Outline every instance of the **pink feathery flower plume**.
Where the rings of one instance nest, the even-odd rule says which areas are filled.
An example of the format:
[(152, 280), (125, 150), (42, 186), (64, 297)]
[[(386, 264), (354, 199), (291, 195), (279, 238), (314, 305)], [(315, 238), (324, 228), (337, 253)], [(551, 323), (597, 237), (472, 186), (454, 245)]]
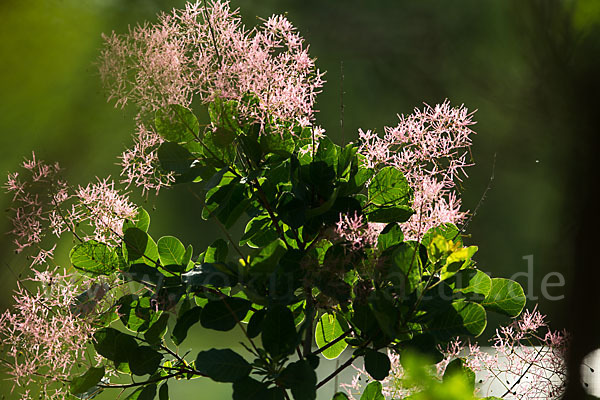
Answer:
[(431, 228), (444, 223), (460, 223), (465, 217), (467, 213), (460, 211), (461, 201), (455, 186), (461, 175), (466, 176), (464, 168), (472, 165), (468, 158), (471, 141), (470, 135), (474, 133), (469, 127), (474, 124), (471, 113), (463, 106), (453, 108), (447, 101), (434, 107), (426, 106), (423, 110), (415, 109), (414, 113), (408, 116), (399, 116), (400, 120), (396, 127), (385, 127), (385, 134), (383, 138), (370, 131), (358, 131), (361, 144), (359, 151), (365, 158), (365, 165), (369, 168), (376, 168), (382, 166), (392, 166), (402, 171), (414, 191), (413, 207), (415, 214), (402, 226), (406, 238), (414, 240), (419, 238)]
[(85, 187), (80, 187), (75, 191), (75, 195), (78, 201), (77, 207), (81, 210), (76, 214), (81, 215), (78, 223), (87, 222), (95, 231), (88, 236), (97, 241), (109, 244), (115, 243), (119, 243), (123, 233), (122, 228), (124, 221), (128, 219), (131, 220), (135, 218), (137, 214), (137, 208), (134, 204), (130, 202), (128, 196), (120, 193), (114, 188), (114, 182), (107, 179), (102, 180), (98, 179), (97, 183), (89, 184)]
[(560, 399), (564, 393), (567, 378), (565, 361), (569, 338), (565, 331), (553, 331), (549, 329), (542, 314), (536, 308), (532, 311), (526, 310), (520, 317), (509, 325), (498, 328), (495, 335), (491, 340), (492, 344), (492, 353), (485, 352), (476, 344), (469, 344), (464, 357), (467, 365), (475, 371), (480, 379), (487, 383), (480, 391), (487, 395), (494, 395), (509, 399), (529, 400), (538, 399)]
[[(32, 266), (45, 264), (53, 258), (57, 238), (67, 231), (75, 233), (82, 240), (93, 239), (111, 245), (119, 245), (124, 220), (135, 218), (138, 208), (128, 200), (128, 196), (119, 192), (114, 186), (114, 182), (104, 179), (92, 184), (74, 189), (60, 177), (61, 167), (57, 164), (48, 164), (40, 160), (33, 154), (32, 159), (24, 161), (22, 165), (24, 171), (10, 173), (4, 188), (13, 198), (13, 205), (10, 209), (13, 228), (9, 233), (13, 235), (17, 254), (32, 247), (37, 253), (32, 254)], [(51, 236), (56, 237), (53, 242)]]
[(36, 271), (30, 280), (38, 285), (35, 291), (27, 290), (20, 282), (14, 298), (15, 306), (0, 315), (0, 349), (4, 355), (1, 362), (5, 365), (15, 384), (25, 390), (21, 399), (27, 399), (31, 389), (40, 393), (40, 398), (49, 399), (63, 399), (70, 398), (69, 387), (63, 383), (70, 379), (82, 364), (89, 365), (85, 354), (97, 325), (97, 319), (109, 309), (112, 301), (105, 298), (109, 287), (107, 283), (97, 283), (90, 279), (78, 282), (70, 275), (63, 271), (56, 270)]
[(157, 151), (159, 146), (164, 141), (157, 133), (149, 129), (141, 121), (138, 125), (133, 147), (122, 153), (120, 164), (122, 168), (121, 176), (124, 178), (120, 181), (128, 186), (134, 185), (142, 188), (142, 193), (147, 194), (150, 190), (155, 190), (157, 195), (162, 187), (167, 187), (175, 181), (173, 172), (165, 172), (160, 168)]
[(314, 117), (314, 104), (316, 95), (323, 84), (322, 75), (315, 67), (302, 38), (284, 16), (272, 16), (259, 28), (246, 30), (237, 11), (230, 10), (229, 2), (217, 0), (209, 3), (205, 9), (200, 2), (186, 4), (185, 10), (175, 10), (170, 14), (160, 14), (158, 23), (138, 26), (123, 35), (112, 34), (104, 36), (105, 44), (99, 63), (100, 75), (112, 99), (122, 106), (129, 102), (137, 103), (142, 112), (152, 112), (171, 104), (189, 106), (196, 95), (204, 104), (218, 99), (239, 101), (240, 116), (259, 122), (263, 125), (275, 123), (272, 119), (307, 126)]
[(37, 248), (38, 252), (33, 259), (33, 264), (41, 264), (52, 258), (55, 246), (44, 248), (42, 243), (48, 231), (53, 210), (69, 198), (68, 191), (68, 185), (60, 176), (61, 167), (57, 164), (49, 164), (37, 159), (35, 153), (32, 153), (32, 158), (22, 163), (23, 171), (10, 173), (4, 187), (7, 193), (12, 194), (12, 206), (9, 210), (14, 215), (11, 219), (13, 229), (8, 233), (13, 235), (17, 254), (30, 247)]
[[(458, 338), (450, 342), (445, 349), (440, 349), (444, 355), (444, 360), (437, 364), (432, 373), (441, 380), (449, 363), (457, 358), (461, 358), (465, 364), (476, 373), (477, 384), (476, 396), (494, 396), (505, 399), (526, 400), (558, 400), (563, 396), (566, 385), (566, 355), (569, 339), (565, 332), (553, 331), (549, 329), (542, 314), (535, 309), (531, 312), (527, 310), (517, 319), (508, 325), (500, 327), (491, 341), (491, 348), (483, 349), (476, 343), (464, 343)], [(403, 385), (405, 373), (397, 353), (388, 351), (391, 366), (390, 375), (382, 381), (384, 398), (389, 400), (406, 397), (419, 391), (419, 388), (413, 388)], [(371, 378), (364, 368), (355, 367), (356, 373), (350, 383), (342, 383), (341, 387), (345, 389), (350, 400), (357, 400)]]
[(355, 251), (366, 247), (371, 247), (375, 245), (378, 237), (385, 224), (372, 223), (368, 223), (364, 220), (362, 215), (358, 215), (356, 211), (352, 217), (346, 214), (340, 214), (336, 227), (334, 231), (337, 236), (350, 244)]

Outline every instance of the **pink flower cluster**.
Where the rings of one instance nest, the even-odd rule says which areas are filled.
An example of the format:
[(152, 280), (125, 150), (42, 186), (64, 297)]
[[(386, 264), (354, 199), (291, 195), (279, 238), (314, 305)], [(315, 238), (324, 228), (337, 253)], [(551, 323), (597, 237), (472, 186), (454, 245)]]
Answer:
[[(93, 286), (91, 281), (75, 282), (72, 275), (54, 269), (53, 271), (36, 272), (30, 280), (38, 284), (36, 292), (32, 292), (20, 283), (16, 293), (14, 309), (5, 311), (0, 317), (0, 348), (3, 355), (2, 362), (17, 385), (25, 390), (22, 398), (27, 400), (31, 389), (40, 391), (39, 398), (50, 399), (65, 399), (70, 397), (68, 386), (64, 385), (75, 371), (78, 365), (90, 363), (86, 360), (86, 351), (95, 330), (96, 320), (105, 309), (96, 304), (107, 294), (104, 289), (86, 297), (89, 302), (94, 302), (94, 307), (86, 306), (89, 312), (81, 313), (78, 308), (82, 295)], [(95, 286), (105, 288), (107, 284)]]
[(184, 10), (161, 15), (157, 24), (137, 26), (124, 35), (111, 34), (104, 37), (105, 47), (100, 59), (100, 73), (103, 81), (118, 106), (134, 101), (143, 112), (152, 112), (171, 104), (190, 105), (195, 94), (204, 102), (211, 102), (216, 98), (239, 101), (240, 116), (254, 120), (264, 125), (273, 123), (272, 117), (304, 126), (309, 125), (314, 115), (313, 107), (316, 95), (323, 84), (322, 75), (315, 67), (302, 38), (284, 16), (272, 16), (258, 29), (246, 30), (238, 13), (231, 10), (228, 2), (216, 0), (203, 7), (200, 2), (188, 3)]
[[(442, 350), (445, 356), (444, 360), (437, 364), (433, 372), (438, 379), (442, 378), (448, 363), (457, 358), (461, 358), (476, 374), (478, 395), (487, 396), (494, 396), (505, 399), (532, 400), (557, 400), (562, 397), (566, 383), (566, 368), (565, 361), (568, 342), (568, 335), (564, 332), (550, 331), (542, 315), (535, 309), (533, 312), (526, 311), (516, 320), (507, 326), (499, 328), (492, 340), (492, 348), (483, 350), (478, 344), (463, 344), (458, 338), (448, 344), (447, 348)], [(419, 389), (402, 384), (406, 373), (402, 367), (397, 353), (388, 351), (391, 367), (389, 376), (382, 382), (385, 399), (405, 398)], [(355, 367), (356, 373), (350, 383), (344, 383), (340, 385), (347, 393), (351, 400), (357, 399), (371, 379), (364, 368)]]
[(89, 184), (85, 187), (79, 186), (75, 192), (75, 196), (78, 201), (75, 207), (78, 210), (73, 214), (78, 216), (78, 224), (86, 223), (93, 228), (93, 232), (86, 238), (109, 244), (120, 243), (123, 232), (122, 227), (125, 220), (130, 220), (135, 218), (137, 214), (137, 208), (134, 204), (130, 202), (128, 196), (124, 194), (120, 194), (114, 187), (114, 182), (107, 179), (102, 180), (98, 179), (97, 183)]
[(508, 399), (560, 399), (564, 393), (567, 378), (565, 361), (568, 343), (568, 336), (566, 332), (551, 331), (544, 321), (545, 317), (534, 308), (533, 312), (525, 311), (520, 318), (507, 326), (497, 329), (496, 334), (492, 339), (492, 353), (484, 352), (477, 343), (467, 345), (465, 360), (468, 366), (476, 372), (479, 379), (487, 383), (481, 390), (486, 395), (493, 395)]
[(385, 224), (373, 223), (368, 223), (364, 220), (362, 215), (358, 215), (355, 213), (353, 217), (346, 214), (340, 214), (340, 218), (334, 231), (337, 236), (350, 244), (355, 251), (366, 247), (372, 247), (377, 243), (377, 239), (381, 231), (385, 226)]
[(385, 127), (385, 134), (383, 138), (370, 131), (358, 131), (361, 143), (359, 151), (364, 157), (366, 166), (373, 169), (382, 166), (392, 166), (402, 171), (414, 191), (413, 209), (417, 212), (402, 226), (406, 239), (418, 239), (430, 228), (445, 223), (460, 223), (465, 217), (465, 212), (460, 211), (461, 202), (456, 190), (456, 184), (462, 174), (466, 175), (463, 168), (473, 165), (467, 159), (471, 142), (472, 113), (462, 106), (453, 108), (447, 101), (434, 107), (426, 106), (423, 110), (415, 109), (414, 113), (408, 116), (399, 116), (400, 120), (396, 127)]
[(32, 159), (24, 161), (22, 165), (24, 171), (9, 174), (4, 188), (13, 195), (12, 220), (13, 229), (10, 233), (15, 237), (14, 241), (18, 254), (30, 246), (38, 251), (33, 256), (32, 265), (42, 265), (52, 258), (56, 245), (45, 240), (49, 234), (59, 237), (67, 230), (75, 234), (82, 240), (93, 239), (112, 245), (119, 244), (124, 220), (135, 218), (138, 209), (129, 201), (128, 197), (114, 188), (114, 182), (105, 179), (73, 190), (59, 175), (61, 168), (58, 164), (48, 164), (40, 160), (33, 154)]
[(25, 160), (22, 164), (23, 172), (9, 173), (4, 189), (13, 196), (13, 207), (9, 210), (13, 213), (12, 222), (13, 228), (9, 233), (13, 235), (17, 254), (29, 247), (37, 247), (38, 253), (34, 259), (34, 263), (42, 263), (53, 256), (54, 247), (44, 249), (41, 245), (51, 223), (51, 214), (57, 206), (68, 198), (68, 185), (60, 176), (61, 167), (57, 164), (48, 164), (36, 158), (33, 152), (31, 160)]
[(127, 186), (134, 185), (142, 188), (143, 195), (152, 190), (155, 190), (157, 195), (162, 187), (168, 187), (175, 179), (172, 172), (165, 173), (159, 166), (157, 151), (163, 140), (157, 133), (148, 128), (142, 123), (138, 123), (137, 132), (134, 138), (134, 146), (121, 154), (121, 163), (122, 170), (121, 174), (124, 178), (121, 182), (127, 184)]

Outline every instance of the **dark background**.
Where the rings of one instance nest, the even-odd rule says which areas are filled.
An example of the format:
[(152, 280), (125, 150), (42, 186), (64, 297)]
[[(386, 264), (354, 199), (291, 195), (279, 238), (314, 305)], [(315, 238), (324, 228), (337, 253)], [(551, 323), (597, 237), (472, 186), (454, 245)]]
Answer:
[[(337, 142), (356, 140), (358, 128), (382, 130), (397, 123), (396, 113), (410, 113), (413, 108), (448, 100), (477, 110), (473, 154), (476, 166), (470, 168), (462, 189), (464, 208), (473, 210), (482, 202), (467, 231), (470, 243), (479, 245), (478, 260), (480, 268), (494, 276), (509, 277), (528, 268), (527, 256), (534, 257), (530, 283), (523, 277), (518, 279), (529, 291), (528, 309), (537, 305), (555, 329), (568, 328), (576, 337), (572, 364), (598, 344), (598, 273), (597, 208), (593, 190), (597, 182), (595, 155), (600, 87), (600, 1), (594, 0), (466, 0), (458, 1), (436, 0), (321, 1), (307, 0), (235, 0), (248, 27), (275, 13), (285, 13), (306, 39), (319, 68), (326, 71), (327, 84), (318, 99), (318, 121)], [(22, 1), (0, 0), (0, 172), (12, 171), (33, 150), (43, 160), (60, 161), (71, 183), (80, 184), (109, 175), (118, 178), (117, 156), (130, 144), (135, 109), (115, 109), (106, 102), (94, 64), (101, 48), (101, 32), (126, 32), (127, 26), (155, 18), (155, 13), (185, 4), (178, 0), (48, 0)], [(199, 251), (221, 234), (215, 227), (201, 220), (199, 206), (186, 190), (179, 187), (145, 199), (135, 189), (131, 196), (149, 210), (153, 219), (151, 234), (156, 237), (173, 233)], [(0, 236), (0, 310), (10, 305), (17, 274), (26, 273), (29, 261), (13, 254), (9, 236)], [(549, 295), (565, 298), (555, 301), (542, 298), (541, 286), (546, 273), (562, 273), (566, 286), (548, 288)], [(221, 338), (199, 330), (201, 347), (219, 346)], [(69, 243), (62, 243), (56, 261), (66, 265)], [(491, 319), (484, 337), (490, 337), (500, 319)], [(341, 89), (343, 86), (344, 130), (340, 129)], [(10, 207), (10, 197), (0, 193), (1, 209)], [(10, 230), (9, 219), (1, 218), (0, 231)], [(215, 391), (214, 398), (224, 397), (227, 392)]]

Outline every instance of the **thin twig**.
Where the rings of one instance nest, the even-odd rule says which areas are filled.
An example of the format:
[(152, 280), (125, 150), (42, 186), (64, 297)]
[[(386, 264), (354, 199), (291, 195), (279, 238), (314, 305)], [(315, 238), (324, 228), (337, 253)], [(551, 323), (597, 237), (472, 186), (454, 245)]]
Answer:
[(320, 348), (314, 351), (309, 355), (315, 355), (321, 353), (342, 340), (346, 337), (351, 333), (352, 333), (352, 329), (346, 331), (339, 336), (335, 339)]
[(495, 173), (496, 157), (497, 153), (494, 153), (491, 176), (488, 181), (488, 183), (484, 191), (473, 212), (461, 227), (458, 232), (453, 239), (454, 240), (460, 235), (464, 233), (466, 229), (472, 220), (477, 214), (481, 206), (486, 198), (488, 191), (492, 188), (492, 183), (495, 178)]

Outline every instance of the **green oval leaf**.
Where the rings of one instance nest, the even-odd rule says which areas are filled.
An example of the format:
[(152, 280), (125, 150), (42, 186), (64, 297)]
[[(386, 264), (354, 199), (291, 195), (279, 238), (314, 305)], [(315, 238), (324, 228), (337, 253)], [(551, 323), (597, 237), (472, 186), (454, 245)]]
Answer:
[(295, 400), (314, 400), (316, 397), (316, 390), (317, 378), (314, 370), (306, 360), (301, 360), (290, 364), (284, 369), (280, 375), (280, 382), (287, 388), (291, 389), (293, 396)]
[(159, 390), (159, 400), (169, 400), (169, 398), (168, 383), (166, 382), (162, 384)]
[(360, 398), (360, 400), (386, 400), (382, 393), (382, 385), (379, 381), (375, 381), (368, 384)]
[[(315, 340), (318, 347), (321, 348), (341, 336), (347, 328), (347, 323), (340, 317), (336, 315), (324, 314), (320, 319), (315, 329)], [(327, 359), (335, 359), (341, 355), (348, 345), (346, 341), (342, 339), (335, 344), (329, 347), (322, 352), (322, 355)]]
[(368, 188), (369, 202), (379, 206), (410, 206), (412, 191), (407, 181), (402, 172), (395, 168), (388, 166), (381, 169), (373, 178)]
[(408, 221), (415, 212), (411, 207), (407, 206), (399, 206), (397, 207), (378, 207), (380, 208), (373, 207), (368, 209), (367, 214), (367, 218), (369, 222), (386, 223), (396, 222), (401, 223)]
[(82, 375), (74, 377), (71, 382), (70, 388), (71, 394), (79, 394), (87, 392), (98, 384), (104, 376), (105, 370), (103, 366), (99, 368), (92, 367)]
[(149, 328), (144, 334), (145, 340), (151, 345), (158, 345), (166, 332), (167, 327), (169, 318), (169, 313), (162, 313), (158, 320), (152, 323)]
[(151, 383), (153, 384), (146, 385), (136, 390), (128, 396), (125, 400), (152, 400), (156, 397), (157, 383)]
[(182, 143), (193, 142), (199, 134), (199, 123), (192, 111), (180, 105), (172, 104), (167, 107), (157, 111), (155, 118), (155, 126), (158, 134), (166, 140), (170, 142)]
[(173, 265), (182, 265), (183, 263), (186, 250), (183, 244), (176, 237), (170, 236), (164, 236), (159, 239), (157, 243), (158, 252), (162, 266)]
[(364, 361), (366, 371), (370, 374), (373, 379), (381, 381), (387, 377), (391, 368), (391, 364), (387, 354), (382, 353), (371, 349), (367, 349), (365, 355)]
[(395, 245), (402, 243), (404, 239), (404, 236), (401, 227), (396, 223), (389, 223), (381, 232), (378, 237), (377, 246), (380, 251), (383, 251)]
[(103, 243), (100, 243), (94, 240), (90, 240), (75, 246), (70, 253), (70, 260), (74, 267), (80, 271), (92, 275), (109, 275), (118, 269), (120, 265), (119, 258), (115, 251)]
[(389, 275), (388, 279), (394, 284), (398, 286), (400, 290), (404, 289), (407, 294), (412, 293), (417, 287), (421, 281), (422, 275), (422, 260), (418, 253), (419, 249), (419, 242), (402, 242), (395, 248), (391, 254), (391, 260), (394, 268), (389, 270)]
[(172, 333), (171, 337), (173, 341), (177, 346), (181, 344), (185, 339), (191, 326), (199, 322), (202, 310), (202, 307), (194, 307), (187, 311), (177, 319), (177, 321)]
[(124, 221), (122, 230), (123, 232), (132, 227), (138, 228), (146, 232), (148, 231), (150, 222), (150, 217), (147, 211), (142, 207), (138, 207), (136, 217), (134, 217), (132, 221), (128, 219)]
[(477, 299), (484, 299), (490, 292), (492, 284), (492, 280), (488, 275), (481, 271), (476, 269), (466, 269), (458, 272), (447, 282), (453, 290), (456, 292), (462, 293), (470, 298)]
[(225, 262), (227, 257), (228, 251), (228, 245), (226, 241), (222, 239), (218, 239), (210, 245), (207, 249), (205, 253), (204, 259), (204, 263), (208, 263)]
[(247, 326), (247, 333), (250, 338), (257, 337), (261, 333), (262, 329), (262, 324), (266, 315), (266, 310), (262, 309), (253, 313), (251, 317)]
[(487, 319), (485, 310), (480, 304), (462, 300), (453, 301), (448, 307), (443, 307), (431, 315), (431, 319), (428, 324), (429, 332), (441, 340), (446, 340), (456, 336), (465, 334), (469, 335), (478, 336), (483, 332), (487, 323)]
[(196, 370), (217, 382), (235, 382), (248, 376), (252, 370), (251, 366), (243, 357), (231, 350), (227, 349), (213, 349), (206, 351), (199, 352), (195, 362), (195, 366)]
[(473, 370), (464, 364), (463, 359), (457, 358), (450, 362), (447, 366), (443, 376), (443, 380), (447, 381), (452, 378), (457, 376), (464, 380), (467, 387), (469, 387), (472, 392), (475, 388), (475, 380), (476, 376)]
[(261, 337), (263, 346), (273, 357), (283, 356), (292, 353), (298, 342), (297, 332), (295, 326), (293, 313), (286, 307), (279, 304), (269, 308), (263, 322), (263, 328)]
[(189, 152), (184, 146), (171, 142), (163, 142), (158, 149), (157, 154), (162, 169), (174, 172), (178, 174), (183, 174), (189, 171), (193, 163), (197, 158)]
[(123, 240), (124, 244), (124, 253), (128, 262), (132, 264), (137, 263), (142, 263), (151, 266), (155, 266), (159, 259), (158, 249), (156, 244), (152, 238), (144, 231), (138, 228), (130, 228), (125, 231)]
[(522, 286), (518, 283), (509, 279), (499, 278), (493, 278), (491, 284), (491, 289), (482, 304), (486, 309), (490, 310), (513, 317), (519, 316), (524, 307), (526, 302), (526, 298)]
[(97, 353), (106, 358), (114, 362), (117, 367), (120, 363), (127, 362), (130, 353), (137, 351), (137, 343), (134, 337), (119, 331), (113, 328), (102, 328), (94, 333), (94, 347)]
[(129, 362), (129, 366), (132, 373), (139, 376), (149, 374), (153, 374), (158, 368), (163, 357), (162, 354), (148, 346), (141, 346), (135, 351), (130, 353)]
[(239, 298), (225, 298), (223, 299), (209, 302), (204, 308), (201, 314), (200, 321), (203, 327), (220, 331), (228, 331), (234, 328), (237, 323), (242, 321), (245, 317), (250, 308), (251, 304), (249, 301)]

